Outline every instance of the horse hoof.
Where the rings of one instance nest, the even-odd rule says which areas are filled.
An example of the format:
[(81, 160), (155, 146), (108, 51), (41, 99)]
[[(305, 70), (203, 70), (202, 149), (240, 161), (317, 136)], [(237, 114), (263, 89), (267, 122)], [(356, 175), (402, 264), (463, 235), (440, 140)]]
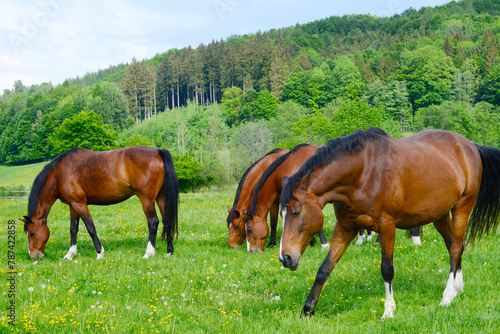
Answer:
[(314, 315), (315, 311), (313, 307), (311, 305), (305, 304), (302, 312), (301, 317), (310, 317)]
[(270, 243), (265, 247), (268, 248), (272, 248), (276, 246), (276, 243)]

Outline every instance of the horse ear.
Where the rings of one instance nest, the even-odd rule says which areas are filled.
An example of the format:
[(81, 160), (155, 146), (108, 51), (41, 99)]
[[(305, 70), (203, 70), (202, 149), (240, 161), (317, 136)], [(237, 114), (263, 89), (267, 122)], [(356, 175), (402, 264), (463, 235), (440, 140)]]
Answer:
[(252, 212), (247, 210), (243, 210), (243, 213), (248, 217), (251, 219), (253, 219), (254, 216)]
[(240, 212), (237, 210), (235, 210), (234, 213), (235, 218), (239, 218), (240, 216)]
[(232, 208), (228, 206), (227, 209), (228, 213), (230, 213), (232, 209)]
[(18, 219), (24, 223), (28, 222), (31, 223), (33, 222), (31, 221), (30, 217), (26, 216), (23, 216), (23, 218), (20, 218)]

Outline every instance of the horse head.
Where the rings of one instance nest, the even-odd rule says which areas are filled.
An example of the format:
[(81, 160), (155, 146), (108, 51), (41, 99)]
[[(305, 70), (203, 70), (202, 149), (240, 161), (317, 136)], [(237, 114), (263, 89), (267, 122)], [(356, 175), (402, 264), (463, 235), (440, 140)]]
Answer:
[(254, 215), (254, 212), (244, 210), (245, 218), (244, 218), (246, 234), (247, 242), (247, 251), (251, 253), (256, 252), (262, 252), (264, 249), (266, 240), (269, 233), (269, 227), (266, 220), (267, 216), (264, 219), (258, 215)]
[(27, 235), (28, 241), (28, 247), (29, 255), (31, 259), (40, 259), (44, 257), (44, 251), (48, 240), (50, 236), (50, 231), (47, 225), (47, 220), (44, 218), (33, 221), (30, 217), (25, 216), (19, 220), (24, 222), (24, 230)]
[(295, 182), (291, 180), (286, 184), (282, 194), (282, 210), (283, 228), (281, 237), (279, 257), (284, 266), (295, 271), (298, 267), (300, 258), (307, 246), (315, 235), (321, 230), (324, 220), (321, 207), (314, 196), (308, 196), (305, 183), (301, 183), (295, 188)]
[(231, 213), (232, 208), (228, 207), (228, 214), (229, 212), (228, 221), (228, 226), (229, 232), (228, 245), (231, 249), (235, 248), (239, 248), (244, 242), (246, 237), (246, 233), (244, 223), (243, 221), (244, 215), (235, 209), (233, 216)]

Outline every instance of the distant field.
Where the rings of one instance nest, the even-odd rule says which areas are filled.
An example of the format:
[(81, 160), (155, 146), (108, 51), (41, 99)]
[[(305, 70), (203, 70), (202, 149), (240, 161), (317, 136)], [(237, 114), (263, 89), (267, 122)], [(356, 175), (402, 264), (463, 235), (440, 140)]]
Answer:
[(18, 166), (8, 166), (0, 165), (0, 187), (16, 187), (20, 186), (25, 188), (28, 190), (31, 186), (33, 181), (38, 174), (47, 163), (47, 162)]

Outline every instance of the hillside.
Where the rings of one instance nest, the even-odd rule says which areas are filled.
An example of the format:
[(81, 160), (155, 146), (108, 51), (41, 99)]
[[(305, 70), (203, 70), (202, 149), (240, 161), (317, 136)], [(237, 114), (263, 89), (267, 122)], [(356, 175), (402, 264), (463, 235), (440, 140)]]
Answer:
[(151, 59), (116, 65), (81, 78), (69, 79), (57, 87), (47, 84), (25, 87), (19, 80), (12, 91), (5, 91), (0, 99), (0, 163), (7, 164), (46, 160), (73, 146), (101, 149), (139, 144), (167, 148), (177, 155), (189, 157), (197, 166), (197, 176), (193, 183), (198, 185), (225, 182), (238, 177), (247, 165), (275, 146), (292, 147), (300, 142), (323, 143), (330, 138), (371, 126), (380, 126), (396, 137), (427, 128), (440, 128), (454, 131), (482, 144), (499, 147), (500, 68), (498, 41), (500, 37), (500, 4), (489, 0), (462, 0), (434, 8), (410, 9), (388, 18), (365, 15), (335, 16), (305, 24), (241, 36), (234, 36), (194, 48), (167, 50)]

